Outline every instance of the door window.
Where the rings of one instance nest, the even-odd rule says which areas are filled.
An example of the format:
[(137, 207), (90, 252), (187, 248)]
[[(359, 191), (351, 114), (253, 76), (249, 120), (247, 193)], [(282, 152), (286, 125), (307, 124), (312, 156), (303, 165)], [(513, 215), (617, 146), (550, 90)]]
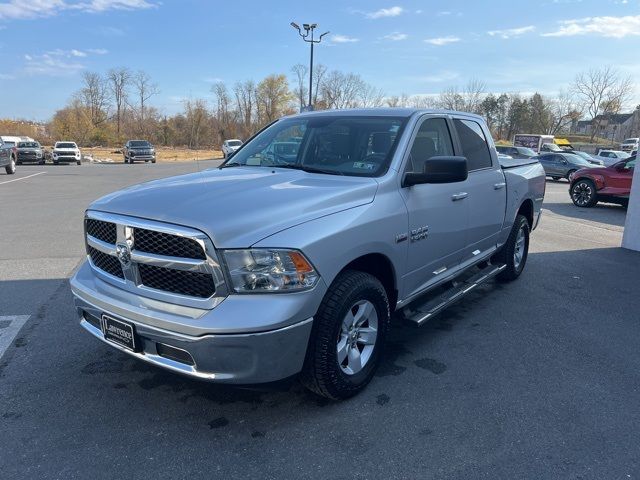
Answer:
[(492, 161), (487, 141), (483, 131), (479, 124), (475, 121), (459, 119), (454, 119), (454, 123), (462, 146), (463, 153), (468, 162), (468, 170), (472, 171), (491, 167)]
[(418, 172), (424, 172), (424, 163), (430, 158), (436, 156), (453, 156), (453, 147), (451, 138), (446, 119), (442, 118), (429, 118), (422, 123), (414, 140), (410, 153), (409, 161), (407, 167), (407, 171)]

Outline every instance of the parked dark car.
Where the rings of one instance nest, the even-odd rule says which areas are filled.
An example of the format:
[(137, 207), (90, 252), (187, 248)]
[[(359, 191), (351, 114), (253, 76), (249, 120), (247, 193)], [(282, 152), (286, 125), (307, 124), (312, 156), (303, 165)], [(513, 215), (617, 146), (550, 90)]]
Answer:
[(18, 142), (17, 147), (17, 164), (21, 164), (26, 162), (35, 163), (41, 164), (41, 165), (45, 163), (44, 153), (42, 147), (38, 142), (34, 141), (26, 141), (22, 142)]
[(630, 194), (633, 175), (636, 163), (636, 155), (605, 168), (590, 168), (577, 171), (571, 178), (570, 196), (575, 205), (581, 207), (592, 207), (601, 201), (627, 206)]
[(581, 157), (570, 153), (547, 153), (539, 155), (538, 159), (544, 169), (547, 177), (550, 177), (554, 180), (558, 180), (561, 178), (565, 178), (569, 181), (571, 175), (580, 169), (593, 167), (596, 168), (604, 168), (593, 165)]
[(515, 159), (527, 159), (537, 157), (538, 154), (532, 149), (527, 147), (517, 146), (496, 146), (497, 152), (502, 154), (507, 155)]
[(156, 161), (155, 149), (147, 140), (128, 140), (123, 149), (124, 163), (132, 164), (136, 161), (142, 161), (155, 163)]

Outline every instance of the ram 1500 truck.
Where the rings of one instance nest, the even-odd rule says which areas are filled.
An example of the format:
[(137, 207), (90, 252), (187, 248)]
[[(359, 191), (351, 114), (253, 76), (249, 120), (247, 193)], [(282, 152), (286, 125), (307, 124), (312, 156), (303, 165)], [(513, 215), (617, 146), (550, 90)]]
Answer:
[[(508, 160), (501, 167), (488, 128), (480, 117), (465, 113), (403, 109), (367, 109), (308, 113), (282, 118), (258, 133), (220, 168), (154, 181), (107, 195), (90, 205), (85, 217), (87, 260), (70, 281), (81, 326), (98, 339), (139, 359), (191, 377), (232, 384), (257, 384), (299, 375), (304, 385), (319, 394), (334, 399), (346, 398), (362, 390), (375, 373), (392, 319), (422, 324), (487, 279), (514, 280), (523, 272), (527, 258), (530, 233), (538, 223), (545, 190), (544, 170), (536, 159)], [(284, 154), (275, 146), (288, 144)]]
[(7, 175), (14, 174), (16, 170), (16, 163), (17, 151), (16, 147), (14, 143), (7, 143), (0, 139), (0, 167), (4, 167)]

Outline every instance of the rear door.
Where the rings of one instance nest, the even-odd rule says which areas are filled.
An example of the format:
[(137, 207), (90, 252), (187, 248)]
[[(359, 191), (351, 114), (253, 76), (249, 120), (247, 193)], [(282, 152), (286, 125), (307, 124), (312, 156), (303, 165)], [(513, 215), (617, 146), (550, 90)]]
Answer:
[[(467, 192), (468, 180), (464, 182), (445, 184), (424, 184), (399, 189), (408, 209), (408, 229), (407, 268), (403, 283), (405, 298), (418, 292), (437, 282), (458, 266), (467, 243), (466, 234), (468, 227), (468, 201), (457, 196), (462, 192)], [(404, 172), (423, 171), (424, 161), (434, 156), (450, 156), (455, 154), (451, 134), (451, 126), (447, 116), (424, 116), (413, 134), (412, 145), (404, 168)], [(399, 238), (395, 241), (405, 241)]]
[(467, 235), (467, 245), (462, 257), (462, 263), (472, 262), (476, 258), (483, 257), (495, 250), (505, 217), (506, 205), (506, 181), (498, 160), (489, 142), (490, 135), (482, 123), (470, 118), (459, 117), (453, 119), (454, 125), (462, 155), (467, 158), (469, 174), (465, 191), (469, 194), (466, 200), (469, 210), (469, 221)]

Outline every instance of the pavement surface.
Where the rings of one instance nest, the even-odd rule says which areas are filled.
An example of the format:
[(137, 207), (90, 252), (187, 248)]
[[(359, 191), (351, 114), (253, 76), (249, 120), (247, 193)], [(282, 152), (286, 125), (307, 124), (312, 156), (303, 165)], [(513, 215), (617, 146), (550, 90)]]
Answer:
[(382, 368), (367, 389), (357, 397), (337, 404), (317, 398), (293, 381), (268, 390), (248, 390), (200, 383), (142, 364), (91, 338), (78, 325), (67, 280), (84, 256), (82, 213), (91, 200), (122, 186), (217, 165), (211, 162), (182, 164), (20, 166), (15, 176), (0, 175), (0, 476), (3, 480), (33, 478), (288, 478), (501, 479), (528, 478), (623, 479), (640, 477), (640, 254), (619, 248), (626, 212), (619, 207), (602, 205), (592, 209), (578, 209), (569, 202), (566, 182), (548, 182), (542, 223), (533, 235), (526, 271), (516, 283), (486, 285), (420, 329), (399, 323), (394, 326)]

